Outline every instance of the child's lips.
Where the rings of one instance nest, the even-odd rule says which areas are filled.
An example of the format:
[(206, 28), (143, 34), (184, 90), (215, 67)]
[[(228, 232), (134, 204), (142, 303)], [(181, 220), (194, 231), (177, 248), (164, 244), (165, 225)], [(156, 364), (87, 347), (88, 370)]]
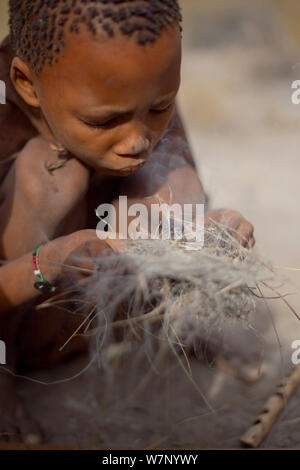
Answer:
[(138, 160), (132, 164), (128, 166), (121, 168), (118, 171), (124, 172), (122, 171), (128, 171), (132, 170), (132, 171), (136, 170), (142, 166), (146, 163), (146, 160), (142, 159), (144, 160)]
[(129, 174), (134, 173), (141, 167), (146, 163), (146, 161), (142, 161), (142, 162), (134, 164), (131, 165), (123, 168), (118, 169), (117, 172), (120, 174)]

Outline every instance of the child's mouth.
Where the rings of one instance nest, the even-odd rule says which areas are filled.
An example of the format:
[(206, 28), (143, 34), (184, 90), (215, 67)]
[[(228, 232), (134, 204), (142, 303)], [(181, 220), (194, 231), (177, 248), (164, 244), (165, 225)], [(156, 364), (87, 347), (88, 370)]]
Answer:
[(136, 171), (146, 163), (146, 161), (143, 161), (136, 164), (131, 165), (127, 167), (122, 168), (118, 170), (117, 171), (121, 173), (132, 173)]

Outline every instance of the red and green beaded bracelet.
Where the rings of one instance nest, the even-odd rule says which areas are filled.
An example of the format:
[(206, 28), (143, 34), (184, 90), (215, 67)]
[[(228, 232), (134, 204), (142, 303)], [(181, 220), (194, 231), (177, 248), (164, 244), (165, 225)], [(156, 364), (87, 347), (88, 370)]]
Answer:
[(34, 287), (41, 292), (54, 292), (56, 288), (49, 283), (48, 281), (43, 278), (39, 265), (38, 259), (39, 251), (42, 245), (40, 245), (34, 249), (33, 254), (34, 273), (36, 276), (38, 280), (34, 283)]

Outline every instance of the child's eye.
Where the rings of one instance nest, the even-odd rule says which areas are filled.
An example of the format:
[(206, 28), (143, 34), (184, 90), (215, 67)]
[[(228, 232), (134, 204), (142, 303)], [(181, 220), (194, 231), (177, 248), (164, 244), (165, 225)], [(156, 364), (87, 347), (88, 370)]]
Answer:
[(150, 110), (152, 113), (161, 114), (166, 112), (172, 107), (173, 103), (170, 104), (166, 107), (162, 109), (152, 109)]
[(105, 128), (115, 123), (116, 118), (115, 117), (113, 118), (108, 120), (102, 123), (93, 123), (83, 120), (81, 121), (89, 127), (96, 128)]

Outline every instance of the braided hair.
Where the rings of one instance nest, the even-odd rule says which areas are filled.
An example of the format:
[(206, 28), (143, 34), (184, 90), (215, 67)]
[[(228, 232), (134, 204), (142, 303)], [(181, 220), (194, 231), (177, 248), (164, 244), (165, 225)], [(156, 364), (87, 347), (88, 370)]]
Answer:
[(95, 36), (100, 27), (108, 37), (113, 37), (118, 31), (127, 36), (134, 36), (138, 44), (142, 46), (155, 41), (159, 36), (164, 27), (174, 22), (178, 22), (181, 30), (181, 11), (177, 0), (9, 0), (9, 20), (11, 44), (15, 53), (28, 63), (36, 74), (42, 70), (45, 63), (50, 64), (58, 61), (58, 57), (65, 44), (64, 38), (66, 30), (76, 34), (80, 31), (80, 27), (84, 25)]

